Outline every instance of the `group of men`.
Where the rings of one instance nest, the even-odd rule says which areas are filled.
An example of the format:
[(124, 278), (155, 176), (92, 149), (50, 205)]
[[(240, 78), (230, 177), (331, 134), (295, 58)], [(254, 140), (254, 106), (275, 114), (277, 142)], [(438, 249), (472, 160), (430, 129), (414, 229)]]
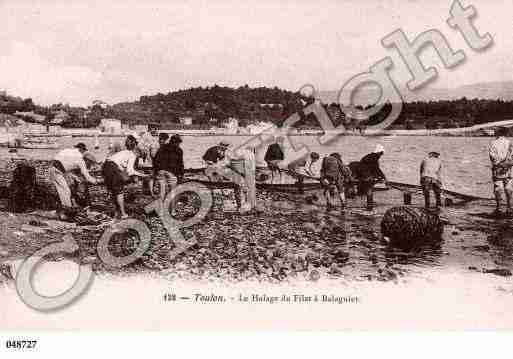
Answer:
[[(314, 165), (321, 160), (319, 153), (312, 152), (307, 156), (294, 161), (287, 165), (287, 170), (280, 169), (280, 162), (284, 161), (283, 138), (277, 138), (268, 148), (264, 158), (272, 175), (270, 182), (274, 183), (276, 177), (281, 182), (282, 171), (297, 179), (296, 183), (301, 190), (305, 178), (313, 179), (318, 178), (325, 189), (325, 194), (328, 210), (333, 210), (338, 196), (340, 207), (344, 211), (347, 196), (357, 194), (366, 197), (366, 209), (372, 211), (374, 207), (374, 200), (373, 196), (375, 185), (381, 182), (387, 182), (386, 177), (380, 167), (379, 162), (385, 151), (383, 145), (377, 144), (373, 152), (366, 155), (359, 161), (350, 162), (347, 166), (339, 153), (332, 153), (322, 159), (320, 171), (314, 171)], [(420, 164), (420, 182), (424, 195), (426, 208), (430, 206), (430, 193), (434, 191), (437, 207), (441, 207), (442, 179), (442, 165), (439, 152), (433, 151)]]
[[(64, 149), (57, 153), (53, 160), (49, 171), (50, 179), (56, 189), (60, 201), (60, 205), (57, 211), (59, 218), (66, 220), (71, 219), (77, 213), (77, 209), (89, 206), (88, 185), (104, 183), (112, 198), (116, 211), (116, 217), (120, 219), (128, 218), (125, 206), (124, 196), (126, 185), (131, 182), (137, 177), (148, 180), (150, 195), (155, 196), (153, 189), (155, 179), (159, 186), (159, 195), (162, 200), (182, 178), (184, 173), (183, 151), (180, 147), (182, 140), (179, 135), (170, 136), (165, 133), (160, 133), (157, 145), (146, 142), (140, 143), (136, 137), (131, 135), (127, 136), (123, 147), (114, 145), (103, 163), (99, 162), (92, 153), (88, 152), (87, 147), (84, 143), (79, 143), (73, 148)], [(90, 172), (94, 168), (101, 169), (102, 178), (93, 177)], [(135, 169), (139, 167), (149, 167), (153, 170), (149, 175)]]
[[(498, 218), (502, 217), (504, 214), (508, 217), (513, 216), (512, 202), (513, 194), (513, 144), (507, 137), (509, 133), (509, 128), (501, 127), (495, 130), (495, 139), (491, 141), (488, 150), (491, 166), (493, 189), (496, 205), (493, 215)], [(441, 205), (441, 194), (443, 186), (442, 181), (442, 165), (440, 159), (440, 153), (434, 151), (429, 153), (428, 157), (423, 160), (420, 168), (421, 176), (421, 183), (424, 193), (426, 205), (429, 205), (430, 196), (428, 192), (433, 191), (435, 194), (437, 207)], [(506, 210), (503, 212), (501, 208), (504, 196), (505, 198)]]
[[(379, 160), (384, 153), (384, 149), (382, 145), (377, 145), (375, 150), (371, 153), (363, 157), (360, 161), (352, 162), (348, 165), (344, 163), (339, 153), (333, 153), (324, 157), (321, 162), (321, 157), (317, 152), (312, 152), (307, 156), (293, 161), (288, 164), (286, 170), (280, 168), (280, 162), (284, 161), (283, 138), (277, 137), (273, 143), (269, 145), (264, 158), (271, 173), (271, 183), (275, 183), (275, 178), (279, 178), (280, 184), (282, 179), (282, 172), (285, 172), (296, 179), (296, 184), (300, 190), (303, 188), (304, 178), (314, 179), (318, 178), (325, 189), (325, 193), (328, 211), (335, 209), (336, 198), (339, 198), (341, 210), (345, 209), (346, 199), (346, 194), (352, 194), (356, 185), (359, 193), (367, 196), (367, 209), (372, 210), (374, 205), (373, 196), (374, 185), (379, 182), (387, 180), (379, 165)], [(315, 171), (314, 166), (320, 161), (321, 165), (320, 171)]]
[[(312, 164), (319, 161), (320, 155), (313, 152), (305, 159), (301, 159), (288, 164), (288, 173), (296, 177), (300, 187), (305, 177), (320, 177), (321, 182), (325, 185), (328, 210), (333, 208), (337, 191), (338, 193), (342, 209), (345, 204), (345, 193), (351, 192), (352, 185), (356, 183), (358, 194), (367, 196), (367, 209), (372, 211), (374, 185), (381, 181), (386, 182), (386, 178), (379, 166), (379, 160), (384, 153), (384, 148), (378, 144), (373, 152), (365, 156), (359, 161), (350, 163), (346, 166), (337, 152), (323, 158), (320, 176), (312, 172)], [(494, 216), (501, 217), (505, 212), (506, 216), (513, 216), (512, 200), (513, 196), (513, 143), (505, 137), (509, 134), (509, 128), (499, 128), (495, 131), (496, 137), (489, 145), (489, 156), (491, 163), (492, 179), (496, 205)], [(431, 151), (420, 163), (420, 184), (423, 192), (426, 208), (431, 206), (431, 191), (435, 196), (435, 204), (437, 208), (442, 206), (443, 178), (443, 165), (438, 151)], [(269, 169), (273, 175), (272, 182), (277, 175), (281, 178), (281, 174), (284, 170), (279, 168), (279, 163), (285, 159), (284, 152), (282, 148), (283, 140), (279, 139), (269, 146), (265, 158)], [(501, 208), (504, 196), (507, 209), (503, 212)]]
[[(180, 147), (182, 140), (179, 135), (170, 136), (162, 132), (158, 136), (158, 143), (152, 142), (150, 138), (143, 139), (140, 144), (134, 136), (127, 137), (123, 148), (113, 149), (102, 165), (88, 149), (84, 143), (79, 143), (74, 147), (61, 150), (54, 158), (49, 172), (50, 178), (57, 191), (61, 205), (58, 211), (59, 217), (65, 219), (76, 213), (76, 208), (88, 206), (89, 202), (87, 187), (91, 184), (104, 183), (110, 193), (119, 218), (128, 218), (124, 203), (124, 188), (135, 177), (147, 178), (150, 195), (155, 196), (153, 188), (156, 180), (159, 190), (159, 197), (163, 200), (167, 194), (180, 182), (184, 175), (183, 151)], [(333, 153), (322, 158), (318, 153), (312, 152), (306, 157), (290, 162), (285, 170), (280, 167), (280, 162), (284, 161), (283, 139), (278, 138), (268, 148), (264, 158), (272, 175), (271, 184), (285, 172), (295, 177), (300, 188), (305, 178), (318, 178), (324, 186), (328, 210), (334, 209), (337, 196), (342, 210), (345, 206), (347, 195), (356, 192), (367, 198), (367, 210), (372, 210), (374, 205), (373, 195), (375, 183), (388, 182), (378, 162), (385, 152), (382, 145), (377, 145), (374, 151), (364, 156), (361, 160), (345, 164), (339, 153)], [(237, 154), (226, 155), (231, 144), (224, 141), (208, 149), (202, 157), (206, 165), (205, 173), (210, 181), (231, 180), (236, 186), (235, 197), (238, 209), (241, 210), (244, 195), (252, 210), (256, 203), (255, 185), (256, 177), (255, 151), (250, 149), (239, 150)], [(501, 128), (496, 131), (496, 137), (489, 146), (489, 155), (492, 166), (492, 178), (496, 203), (495, 215), (502, 215), (501, 205), (503, 193), (506, 198), (506, 214), (513, 215), (511, 204), (513, 196), (513, 144), (506, 138), (507, 129)], [(439, 152), (432, 150), (420, 165), (420, 182), (424, 195), (426, 208), (430, 206), (431, 192), (435, 194), (435, 203), (437, 207), (442, 206), (443, 176), (443, 168)], [(92, 177), (90, 170), (101, 165), (102, 178)], [(136, 170), (138, 161), (140, 166), (152, 167), (152, 171), (148, 174)], [(314, 165), (321, 161), (320, 172), (314, 171)]]

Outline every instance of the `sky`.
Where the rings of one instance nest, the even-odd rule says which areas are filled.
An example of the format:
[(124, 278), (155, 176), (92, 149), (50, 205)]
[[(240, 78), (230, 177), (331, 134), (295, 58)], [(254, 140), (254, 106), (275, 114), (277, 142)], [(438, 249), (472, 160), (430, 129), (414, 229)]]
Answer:
[(348, 80), (387, 56), (392, 58), (394, 65), (391, 75), (400, 88), (409, 80), (404, 64), (394, 50), (384, 48), (380, 40), (397, 29), (402, 29), (410, 40), (428, 29), (437, 29), (445, 35), (454, 50), (464, 50), (467, 60), (455, 69), (445, 70), (432, 49), (423, 50), (422, 57), (426, 64), (439, 66), (439, 77), (428, 86), (448, 88), (480, 82), (512, 80), (513, 20), (513, 2), (509, 0), (461, 0), (463, 6), (473, 5), (479, 14), (473, 23), (481, 34), (491, 33), (495, 44), (487, 51), (477, 52), (470, 49), (459, 33), (446, 24), (453, 0), (398, 0), (244, 1), (218, 0), (164, 1), (44, 1), (0, 0), (0, 88), (13, 95), (32, 98), (38, 104), (65, 103), (76, 105), (90, 105), (96, 98), (109, 103), (137, 100), (140, 96), (168, 92), (189, 87), (218, 85), (233, 86), (274, 86), (295, 91), (308, 82), (321, 91), (339, 90)]

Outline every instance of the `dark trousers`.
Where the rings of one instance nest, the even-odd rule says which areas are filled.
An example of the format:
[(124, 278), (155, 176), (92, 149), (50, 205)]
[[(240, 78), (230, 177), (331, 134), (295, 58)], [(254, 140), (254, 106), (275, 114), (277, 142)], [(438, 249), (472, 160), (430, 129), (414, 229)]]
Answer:
[(372, 210), (374, 206), (373, 193), (373, 185), (369, 185), (366, 189), (367, 208), (368, 210)]
[(300, 193), (304, 193), (304, 178), (302, 176), (298, 176), (296, 179), (296, 185), (298, 188), (298, 192)]
[(435, 195), (436, 201), (436, 206), (439, 207), (441, 206), (441, 185), (439, 181), (430, 177), (424, 177), (421, 179), (421, 183), (425, 201), (425, 206), (428, 207), (430, 206), (430, 192), (433, 191)]
[(367, 202), (367, 210), (372, 210), (374, 206), (373, 193), (374, 185), (374, 181), (372, 180), (360, 180), (359, 184), (358, 185), (358, 194), (361, 196), (366, 196)]

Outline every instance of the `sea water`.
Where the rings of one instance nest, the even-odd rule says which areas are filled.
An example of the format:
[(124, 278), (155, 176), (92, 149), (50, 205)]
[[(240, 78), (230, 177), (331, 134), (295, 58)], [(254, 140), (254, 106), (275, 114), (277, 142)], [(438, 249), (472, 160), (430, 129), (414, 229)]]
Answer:
[[(376, 144), (382, 144), (385, 149), (385, 154), (381, 160), (381, 166), (388, 180), (415, 184), (419, 184), (419, 164), (429, 151), (434, 150), (440, 152), (445, 169), (445, 188), (462, 193), (485, 197), (492, 197), (490, 165), (488, 155), (488, 145), (492, 138), (468, 137), (391, 136), (379, 137), (343, 136), (336, 139), (329, 144), (321, 145), (316, 136), (292, 136), (290, 141), (285, 142), (285, 156), (289, 159), (297, 158), (299, 154), (305, 151), (316, 151), (322, 156), (335, 152), (340, 152), (345, 163), (357, 160), (373, 150)], [(184, 153), (185, 168), (198, 168), (204, 166), (201, 157), (208, 148), (217, 144), (221, 141), (226, 141), (232, 144), (232, 149), (250, 140), (250, 136), (183, 136), (182, 146)], [(95, 150), (95, 137), (67, 137), (56, 139), (63, 148), (72, 146), (79, 142), (84, 142), (101, 161), (106, 157), (108, 150), (109, 138), (99, 138), (100, 148)], [(16, 155), (9, 153), (7, 148), (0, 148), (0, 159), (5, 159), (14, 156), (21, 156), (30, 158), (49, 159), (59, 150), (38, 150), (20, 149)], [(257, 165), (265, 165), (263, 160), (265, 153), (266, 145), (257, 152)]]

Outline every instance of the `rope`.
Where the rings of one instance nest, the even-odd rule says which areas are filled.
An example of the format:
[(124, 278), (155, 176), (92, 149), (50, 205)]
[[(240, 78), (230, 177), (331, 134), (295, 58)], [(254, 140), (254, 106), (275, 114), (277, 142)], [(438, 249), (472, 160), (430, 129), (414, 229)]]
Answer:
[[(467, 202), (479, 200), (487, 200), (485, 201), (493, 200), (492, 198), (488, 198), (464, 194), (453, 191), (443, 189), (442, 192), (443, 194), (447, 194), (451, 196), (461, 198), (463, 201)], [(390, 181), (387, 181), (387, 185), (390, 187), (404, 192), (405, 188), (410, 189), (414, 189), (418, 191), (422, 191), (422, 187), (419, 185)]]

